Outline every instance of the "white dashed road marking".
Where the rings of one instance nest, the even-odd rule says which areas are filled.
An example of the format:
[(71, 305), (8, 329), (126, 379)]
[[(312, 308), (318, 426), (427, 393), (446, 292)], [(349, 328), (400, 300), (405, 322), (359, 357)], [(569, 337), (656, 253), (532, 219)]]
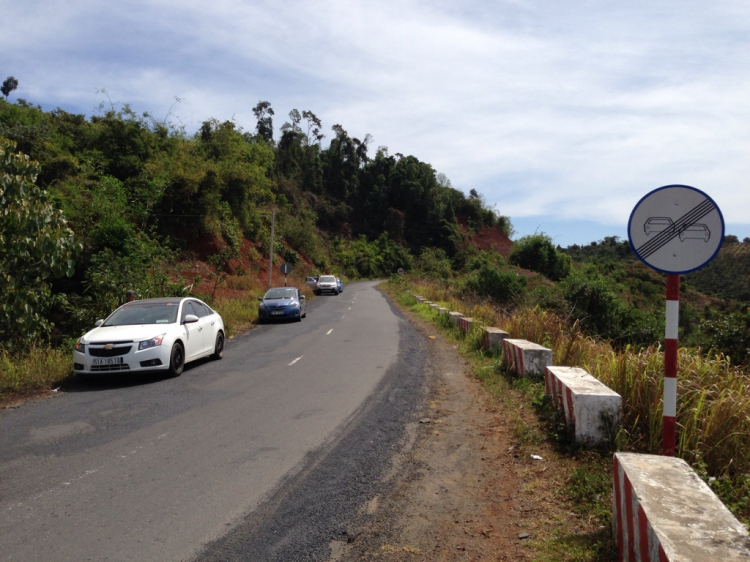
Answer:
[(303, 356), (300, 356), (292, 361), (292, 362), (288, 364), (288, 366), (292, 366), (293, 365), (300, 360)]
[(333, 330), (334, 329), (330, 329), (326, 334), (326, 335), (330, 335)]

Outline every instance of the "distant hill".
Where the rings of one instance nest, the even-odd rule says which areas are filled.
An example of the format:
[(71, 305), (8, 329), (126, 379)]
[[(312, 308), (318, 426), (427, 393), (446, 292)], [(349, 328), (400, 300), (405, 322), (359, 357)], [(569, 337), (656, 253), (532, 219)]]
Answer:
[(744, 242), (738, 242), (735, 236), (727, 236), (724, 243), (717, 256), (705, 267), (697, 271), (684, 276), (685, 282), (697, 290), (703, 293), (750, 304), (750, 239), (746, 238)]

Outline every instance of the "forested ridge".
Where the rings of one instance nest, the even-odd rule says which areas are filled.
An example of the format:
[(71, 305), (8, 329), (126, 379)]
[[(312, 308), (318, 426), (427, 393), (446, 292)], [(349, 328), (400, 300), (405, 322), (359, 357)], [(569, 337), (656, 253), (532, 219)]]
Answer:
[[(416, 157), (390, 153), (386, 147), (373, 148), (370, 134), (358, 140), (336, 123), (327, 131), (313, 112), (292, 110), (274, 138), (274, 111), (267, 101), (255, 106), (256, 125), (248, 130), (234, 121), (207, 120), (192, 136), (169, 121), (134, 112), (129, 106), (110, 105), (89, 118), (60, 109), (47, 112), (20, 98), (15, 104), (0, 99), (0, 138), (7, 139), (2, 146), (5, 167), (15, 178), (5, 193), (6, 209), (2, 245), (8, 267), (4, 275), (0, 338), (6, 345), (32, 337), (76, 335), (96, 317), (101, 317), (121, 302), (125, 289), (135, 289), (143, 297), (181, 292), (191, 281), (180, 278), (175, 264), (189, 254), (202, 253), (216, 276), (247, 273), (235, 264), (261, 261), (270, 243), (270, 226), (274, 216), (274, 251), (279, 259), (314, 272), (344, 269), (350, 277), (388, 276), (400, 267), (409, 270), (425, 249), (452, 260), (468, 251), (467, 235), (488, 226), (510, 234), (510, 221), (486, 206), (477, 192), (467, 196), (451, 186), (447, 178)], [(56, 212), (57, 231), (42, 233), (35, 251), (10, 259), (28, 233), (21, 228), (23, 208), (30, 200)], [(41, 245), (61, 251), (52, 264), (39, 262)], [(22, 284), (17, 282), (21, 271), (27, 273)]]

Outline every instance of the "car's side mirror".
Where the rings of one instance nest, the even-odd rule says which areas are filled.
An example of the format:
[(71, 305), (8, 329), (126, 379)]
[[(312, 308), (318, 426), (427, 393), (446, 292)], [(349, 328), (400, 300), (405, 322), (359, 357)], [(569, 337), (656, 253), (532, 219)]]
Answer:
[(101, 326), (104, 322), (104, 320), (102, 319), (98, 319), (95, 323), (95, 327), (97, 327)]
[(198, 322), (199, 318), (195, 315), (191, 314), (187, 314), (189, 315), (186, 315), (183, 321), (183, 324), (186, 324)]
[(306, 298), (306, 296), (304, 295), (300, 295), (300, 300), (305, 300)]

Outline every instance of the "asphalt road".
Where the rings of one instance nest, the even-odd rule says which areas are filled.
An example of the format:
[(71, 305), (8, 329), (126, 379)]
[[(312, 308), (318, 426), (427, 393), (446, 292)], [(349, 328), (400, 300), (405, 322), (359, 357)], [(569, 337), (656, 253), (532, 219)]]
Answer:
[(331, 542), (344, 538), (363, 507), (387, 482), (385, 476), (404, 436), (404, 425), (413, 421), (425, 390), (423, 342), (372, 283), (349, 284), (341, 295), (321, 297), (309, 303), (308, 317), (300, 323), (264, 325), (228, 342), (224, 360), (189, 364), (181, 377), (169, 380), (151, 376), (109, 378), (92, 382), (75, 382), (52, 397), (0, 412), (0, 560), (100, 560), (326, 560)]

